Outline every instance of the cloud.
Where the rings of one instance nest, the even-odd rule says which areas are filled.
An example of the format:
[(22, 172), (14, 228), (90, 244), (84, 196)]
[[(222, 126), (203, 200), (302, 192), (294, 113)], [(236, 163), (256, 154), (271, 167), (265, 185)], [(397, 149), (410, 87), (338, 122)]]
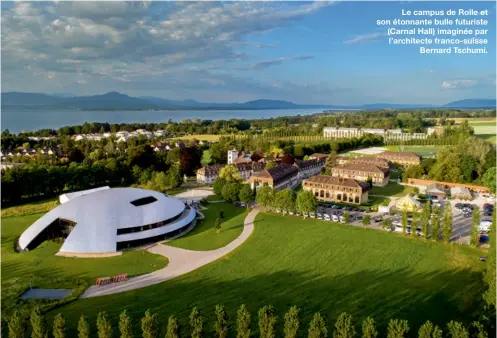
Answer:
[(314, 58), (314, 56), (308, 55), (299, 55), (297, 56), (283, 57), (275, 59), (267, 60), (265, 60), (253, 63), (248, 66), (249, 69), (263, 69), (271, 66), (280, 64), (286, 61), (299, 61), (308, 60)]
[[(195, 78), (184, 72), (185, 67), (196, 67), (204, 70), (204, 84), (215, 84), (219, 86), (234, 80), (221, 82), (214, 76), (229, 64), (247, 60), (251, 57), (242, 51), (244, 47), (271, 48), (275, 45), (253, 41), (254, 37), (277, 28), (291, 25), (331, 4), (331, 2), (302, 3), (228, 2), (87, 2), (14, 2), (10, 7), (2, 9), (2, 70), (4, 90), (43, 91), (53, 89), (44, 87), (56, 83), (63, 87), (73, 84), (81, 84), (81, 75), (88, 84), (124, 85), (141, 83), (152, 77), (161, 85), (183, 83), (181, 77), (196, 82)], [(253, 69), (260, 69), (289, 60), (306, 60), (312, 56), (293, 56), (253, 63)], [(42, 81), (41, 76), (32, 81), (34, 73), (49, 74), (58, 81)], [(217, 64), (209, 70), (205, 65), (211, 66)]]
[(347, 44), (355, 44), (364, 43), (370, 41), (378, 40), (382, 38), (383, 37), (388, 36), (384, 33), (373, 33), (371, 34), (358, 35), (353, 38), (354, 39), (347, 40), (342, 43)]
[(457, 79), (459, 80), (454, 80), (444, 81), (441, 86), (442, 89), (452, 89), (467, 88), (476, 86), (479, 83), (475, 80), (467, 79)]

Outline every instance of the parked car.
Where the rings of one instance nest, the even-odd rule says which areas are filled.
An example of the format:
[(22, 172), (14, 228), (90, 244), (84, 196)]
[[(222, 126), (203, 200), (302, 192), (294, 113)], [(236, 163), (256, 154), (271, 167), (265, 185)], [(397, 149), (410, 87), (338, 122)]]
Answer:
[(317, 218), (322, 219), (323, 217), (323, 216), (319, 211), (316, 215)]
[(332, 221), (337, 222), (341, 221), (340, 220), (339, 216), (335, 214), (331, 215), (331, 217)]
[(311, 218), (316, 218), (316, 214), (314, 212), (310, 212), (309, 215)]
[(345, 217), (343, 216), (339, 216), (339, 222), (344, 223), (345, 223)]
[(324, 219), (328, 221), (331, 221), (331, 218), (329, 214), (324, 214)]
[(355, 219), (358, 221), (362, 221), (363, 217), (363, 216), (359, 214), (355, 216)]
[(394, 227), (394, 231), (397, 232), (403, 232), (403, 229), (401, 225), (399, 223), (397, 226), (397, 223)]
[(463, 208), (463, 204), (461, 203), (456, 203), (455, 205), (455, 209), (460, 210), (464, 209)]

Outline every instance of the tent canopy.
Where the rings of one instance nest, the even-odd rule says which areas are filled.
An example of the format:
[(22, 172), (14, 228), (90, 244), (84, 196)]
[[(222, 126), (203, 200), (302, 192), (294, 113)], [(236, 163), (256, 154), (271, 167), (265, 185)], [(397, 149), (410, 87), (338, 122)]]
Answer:
[(398, 200), (396, 204), (396, 207), (402, 210), (411, 211), (417, 211), (420, 207), (421, 206), (420, 202), (416, 200), (412, 197), (408, 195), (406, 195), (406, 196)]

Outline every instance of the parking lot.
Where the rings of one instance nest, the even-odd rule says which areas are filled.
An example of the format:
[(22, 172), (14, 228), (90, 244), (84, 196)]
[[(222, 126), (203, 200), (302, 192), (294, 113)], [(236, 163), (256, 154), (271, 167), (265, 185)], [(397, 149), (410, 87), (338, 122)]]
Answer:
[[(330, 203), (325, 203), (318, 206), (316, 214), (312, 213), (308, 216), (312, 218), (322, 219), (326, 221), (345, 223), (344, 214), (347, 210), (350, 216), (349, 225), (362, 226), (362, 221), (365, 215), (369, 215), (372, 219), (367, 226), (373, 228), (382, 229), (382, 221), (387, 218), (391, 219), (393, 224), (392, 231), (402, 232), (401, 219), (400, 214), (390, 213), (380, 213), (362, 209), (355, 207), (341, 206)], [(481, 222), (486, 221), (491, 221), (491, 213), (485, 213), (483, 208), (485, 204), (494, 204), (493, 200), (477, 195), (474, 200), (470, 201), (456, 200), (445, 200), (440, 202), (442, 213), (442, 218), (446, 206), (449, 205), (452, 209), (453, 220), (451, 240), (462, 244), (469, 244), (472, 225), (472, 208), (478, 206), (481, 214), (480, 218)], [(461, 204), (468, 205), (461, 211)], [(420, 229), (415, 234), (421, 235)], [(408, 228), (410, 234), (410, 225)]]

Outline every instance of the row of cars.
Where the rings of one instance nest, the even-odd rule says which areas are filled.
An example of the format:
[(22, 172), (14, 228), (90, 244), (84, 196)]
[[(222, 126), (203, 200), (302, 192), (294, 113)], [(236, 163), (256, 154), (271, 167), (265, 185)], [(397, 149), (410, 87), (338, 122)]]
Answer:
[[(480, 224), (478, 229), (481, 234), (485, 234), (489, 232), (491, 227), (492, 222), (491, 218), (493, 215), (494, 209), (494, 205), (489, 203), (485, 203), (481, 211), (484, 218), (480, 220)], [(472, 217), (472, 214), (475, 207), (473, 204), (467, 203), (456, 203), (454, 207), (458, 211), (462, 212), (463, 216), (467, 218)]]

